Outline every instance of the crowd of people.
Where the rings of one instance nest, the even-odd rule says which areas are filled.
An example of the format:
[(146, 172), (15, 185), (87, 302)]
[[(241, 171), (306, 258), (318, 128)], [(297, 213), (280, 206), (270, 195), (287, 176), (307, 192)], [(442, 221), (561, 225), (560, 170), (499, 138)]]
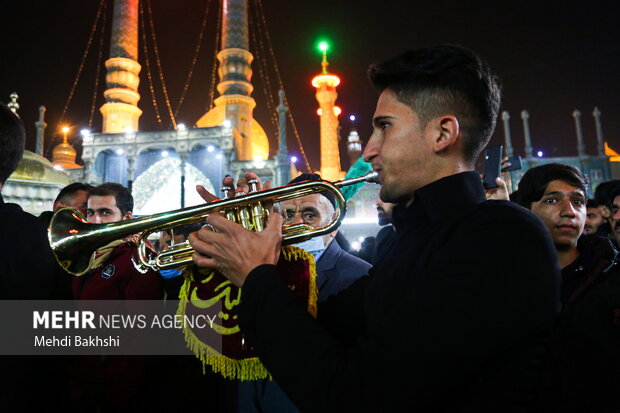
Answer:
[[(377, 208), (380, 233), (359, 252), (348, 250), (348, 241), (337, 231), (295, 245), (311, 254), (316, 265), (318, 316), (314, 319), (279, 276), (277, 264), (280, 255), (282, 226), (303, 223), (317, 229), (329, 223), (336, 214), (336, 199), (328, 191), (282, 201), (278, 214), (271, 214), (264, 231), (252, 232), (218, 214), (208, 215), (207, 226), (193, 225), (162, 232), (152, 250), (162, 250), (186, 242), (194, 248), (193, 265), (198, 269), (215, 269), (242, 290), (238, 313), (240, 329), (274, 379), (246, 381), (225, 380), (202, 370), (194, 357), (158, 358), (136, 356), (84, 357), (60, 363), (55, 358), (2, 357), (3, 368), (16, 372), (3, 380), (0, 404), (18, 411), (53, 406), (79, 411), (153, 411), (194, 407), (209, 411), (254, 412), (339, 411), (518, 412), (620, 412), (620, 273), (618, 247), (620, 240), (620, 180), (600, 184), (590, 199), (588, 178), (574, 166), (555, 163), (529, 168), (511, 195), (500, 178), (500, 191), (486, 192), (473, 165), (493, 133), (500, 104), (499, 80), (479, 56), (458, 46), (444, 45), (409, 51), (370, 68), (370, 79), (380, 93), (364, 157), (378, 173), (381, 186)], [(4, 256), (0, 263), (0, 294), (3, 299), (146, 300), (177, 299), (185, 273), (179, 269), (139, 272), (133, 264), (138, 248), (137, 234), (117, 240), (95, 251), (92, 268), (83, 276), (70, 276), (55, 262), (45, 234), (52, 212), (36, 218), (0, 198), (0, 230)], [(77, 183), (62, 189), (53, 208), (74, 207), (92, 224), (133, 219), (133, 197), (127, 188), (113, 182), (95, 186)], [(0, 118), (0, 188), (17, 165), (24, 147), (24, 130), (18, 117), (2, 104)], [(28, 396), (41, 377), (54, 379), (41, 399)], [(236, 184), (226, 177), (234, 192), (247, 192), (247, 182), (259, 178), (250, 171)], [(302, 174), (290, 183), (321, 179), (317, 174)], [(209, 203), (217, 198), (200, 187), (199, 194)]]

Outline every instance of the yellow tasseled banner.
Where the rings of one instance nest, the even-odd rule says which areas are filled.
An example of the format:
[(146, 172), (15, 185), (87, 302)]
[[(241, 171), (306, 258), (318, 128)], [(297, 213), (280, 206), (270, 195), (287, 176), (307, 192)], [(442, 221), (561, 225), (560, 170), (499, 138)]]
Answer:
[[(184, 326), (184, 336), (188, 347), (202, 363), (204, 374), (207, 364), (215, 372), (220, 373), (224, 378), (242, 380), (271, 379), (271, 376), (258, 357), (245, 358), (238, 360), (225, 356), (199, 339), (189, 326)], [(313, 256), (304, 250), (294, 246), (283, 246), (282, 255), (287, 262), (302, 260), (309, 262), (309, 292), (307, 310), (315, 318), (317, 313), (318, 290), (316, 284), (316, 268)], [(192, 271), (188, 271), (179, 293), (179, 306), (176, 313), (182, 316), (186, 315), (186, 307), (190, 297), (190, 292), (193, 279)]]
[(288, 261), (292, 261), (300, 259), (310, 262), (309, 269), (309, 290), (308, 305), (307, 310), (315, 319), (317, 314), (318, 290), (316, 284), (316, 267), (313, 255), (310, 253), (298, 247), (284, 246), (281, 251), (284, 257)]

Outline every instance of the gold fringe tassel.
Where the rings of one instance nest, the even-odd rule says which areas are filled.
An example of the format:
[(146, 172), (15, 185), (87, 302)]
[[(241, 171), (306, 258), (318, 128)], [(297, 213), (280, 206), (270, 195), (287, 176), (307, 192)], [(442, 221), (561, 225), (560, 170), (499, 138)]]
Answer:
[[(214, 372), (219, 373), (225, 378), (243, 380), (272, 379), (271, 375), (257, 357), (238, 360), (230, 358), (220, 353), (200, 340), (187, 325), (184, 329), (184, 336), (188, 347), (202, 363), (204, 374), (208, 364)], [(316, 266), (312, 254), (300, 248), (291, 246), (283, 246), (282, 253), (287, 262), (302, 259), (309, 262), (309, 293), (307, 310), (315, 318), (317, 313), (318, 290), (316, 286)], [(191, 285), (193, 281), (193, 274), (189, 270), (179, 293), (179, 306), (176, 313), (184, 317), (189, 298)]]

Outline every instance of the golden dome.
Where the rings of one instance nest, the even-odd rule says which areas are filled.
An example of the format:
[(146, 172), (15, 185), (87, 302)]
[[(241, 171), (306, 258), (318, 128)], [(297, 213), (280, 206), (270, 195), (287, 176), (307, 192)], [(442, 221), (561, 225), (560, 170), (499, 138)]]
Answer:
[[(269, 141), (266, 133), (260, 124), (253, 117), (251, 125), (251, 138), (252, 142), (251, 147), (251, 154), (245, 154), (239, 158), (246, 158), (243, 160), (267, 160), (269, 156)], [(213, 107), (196, 122), (196, 127), (208, 127), (221, 126), (226, 119), (226, 109), (224, 105)], [(241, 140), (240, 136), (236, 141)]]
[(69, 185), (72, 181), (68, 174), (62, 171), (57, 170), (48, 159), (34, 153), (26, 150), (17, 168), (9, 178), (15, 180), (20, 180), (44, 182), (57, 183), (64, 185)]
[(75, 163), (76, 158), (77, 154), (75, 150), (67, 141), (65, 136), (64, 141), (55, 147), (52, 152), (52, 163), (55, 167), (57, 165), (65, 169), (81, 168), (81, 166)]

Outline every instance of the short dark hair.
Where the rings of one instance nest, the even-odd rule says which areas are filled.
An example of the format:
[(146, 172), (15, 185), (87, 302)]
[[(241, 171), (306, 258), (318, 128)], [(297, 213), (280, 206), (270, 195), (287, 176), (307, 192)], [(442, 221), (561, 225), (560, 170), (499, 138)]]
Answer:
[(518, 186), (519, 194), (517, 201), (520, 205), (531, 210), (531, 204), (540, 200), (543, 196), (548, 185), (551, 181), (558, 180), (562, 181), (582, 190), (587, 198), (588, 179), (580, 170), (573, 166), (559, 163), (552, 163), (535, 167), (528, 170), (523, 176)]
[(611, 207), (613, 200), (618, 192), (618, 188), (620, 188), (620, 180), (613, 180), (607, 181), (601, 183), (596, 187), (594, 195), (594, 199), (601, 205), (605, 205)]
[(447, 114), (453, 114), (458, 118), (463, 138), (463, 154), (466, 161), (473, 163), (488, 142), (494, 130), (501, 97), (501, 91), (498, 78), (481, 58), (471, 51), (457, 45), (438, 45), (427, 48), (407, 51), (384, 62), (370, 67), (369, 74), (372, 82), (380, 91), (389, 90), (394, 93), (399, 101), (411, 107), (420, 116), (422, 125), (435, 117)]
[(586, 208), (597, 208), (600, 206), (599, 202), (598, 202), (594, 199), (588, 199), (586, 203)]
[(88, 191), (94, 187), (89, 184), (77, 182), (66, 186), (60, 191), (55, 200), (54, 203), (63, 202), (61, 203), (67, 204), (70, 198), (79, 191)]
[(117, 183), (106, 182), (89, 190), (89, 196), (106, 196), (111, 195), (115, 196), (116, 205), (123, 215), (129, 212), (133, 212), (134, 201), (131, 194), (127, 188)]
[(3, 184), (16, 169), (23, 155), (25, 144), (25, 130), (22, 122), (16, 114), (6, 105), (0, 102), (0, 184)]
[[(292, 179), (289, 183), (290, 184), (307, 181), (322, 181), (321, 175), (312, 173), (303, 173), (298, 176)], [(324, 196), (330, 203), (336, 209), (336, 197), (332, 192), (326, 190), (318, 193)]]

